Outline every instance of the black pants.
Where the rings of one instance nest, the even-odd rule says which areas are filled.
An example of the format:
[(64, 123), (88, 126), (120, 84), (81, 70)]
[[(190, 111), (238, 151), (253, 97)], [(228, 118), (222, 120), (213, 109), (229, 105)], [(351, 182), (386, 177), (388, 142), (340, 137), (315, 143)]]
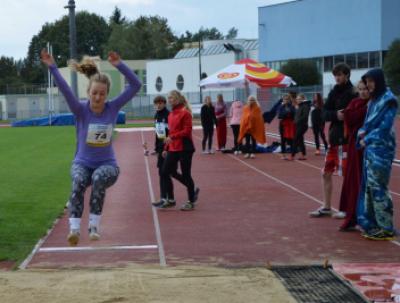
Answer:
[(234, 138), (234, 151), (239, 151), (240, 149), (241, 144), (238, 143), (238, 139), (240, 130), (240, 125), (231, 125), (232, 130)]
[(203, 152), (206, 148), (206, 143), (208, 139), (208, 149), (211, 150), (212, 146), (213, 137), (214, 129), (213, 127), (203, 127), (203, 133), (202, 148)]
[[(183, 151), (179, 152), (168, 152), (164, 161), (161, 173), (162, 185), (166, 188), (162, 190), (173, 196), (173, 185), (171, 177), (177, 180), (184, 185), (187, 189), (188, 197), (189, 201), (193, 202), (195, 189), (194, 182), (191, 175), (191, 171), (193, 152), (188, 152)], [(177, 172), (179, 162), (181, 169), (181, 173)]]
[(297, 126), (296, 124), (296, 130), (293, 147), (292, 153), (293, 157), (297, 152), (301, 152), (304, 155), (306, 155), (306, 150), (304, 140), (304, 135), (308, 129), (308, 126)]
[(249, 134), (247, 134), (245, 135), (246, 153), (255, 153), (256, 149), (256, 142), (254, 138)]
[(326, 151), (328, 148), (328, 144), (325, 135), (324, 131), (324, 127), (318, 126), (313, 126), (313, 131), (315, 140), (316, 148), (317, 149), (319, 150), (320, 148), (320, 143), (319, 138), (320, 136), (322, 140)]
[(293, 152), (293, 139), (284, 138), (282, 134), (281, 139), (281, 153), (284, 154), (286, 153), (286, 145), (288, 144), (290, 148), (290, 151)]
[(162, 156), (162, 153), (158, 153), (157, 166), (159, 175), (160, 195), (161, 198), (164, 199), (174, 200), (174, 194), (173, 187), (168, 193), (168, 186), (164, 185), (167, 183), (168, 184), (172, 184), (172, 180), (170, 175), (164, 177), (166, 178), (163, 178), (162, 171), (165, 160)]

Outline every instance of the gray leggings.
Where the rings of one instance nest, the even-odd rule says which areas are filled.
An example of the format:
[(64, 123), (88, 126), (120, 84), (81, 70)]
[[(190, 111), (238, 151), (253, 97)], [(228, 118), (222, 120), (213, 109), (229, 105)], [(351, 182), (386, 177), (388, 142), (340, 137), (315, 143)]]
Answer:
[(96, 169), (89, 168), (78, 164), (73, 164), (71, 168), (72, 190), (68, 204), (69, 214), (69, 218), (81, 218), (84, 207), (84, 194), (88, 186), (92, 185), (92, 190), (90, 198), (90, 214), (101, 215), (103, 207), (106, 189), (115, 183), (119, 174), (119, 168), (111, 165), (105, 165), (101, 166)]

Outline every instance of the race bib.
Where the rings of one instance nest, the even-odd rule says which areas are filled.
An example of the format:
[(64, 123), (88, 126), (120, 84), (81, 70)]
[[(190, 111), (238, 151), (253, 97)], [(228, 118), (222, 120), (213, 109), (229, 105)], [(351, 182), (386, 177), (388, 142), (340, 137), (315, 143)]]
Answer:
[(156, 134), (158, 139), (165, 139), (166, 137), (166, 131), (168, 127), (168, 124), (164, 122), (158, 122), (155, 124), (155, 128)]
[(113, 128), (112, 124), (106, 124), (108, 125), (100, 124), (89, 124), (86, 142), (89, 145), (95, 147), (104, 147), (110, 145), (112, 136)]

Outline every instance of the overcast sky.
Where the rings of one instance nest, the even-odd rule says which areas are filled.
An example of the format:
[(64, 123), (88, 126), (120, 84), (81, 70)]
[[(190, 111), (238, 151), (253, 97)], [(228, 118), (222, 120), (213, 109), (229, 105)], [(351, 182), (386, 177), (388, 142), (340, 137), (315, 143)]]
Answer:
[[(115, 6), (119, 7), (126, 18), (132, 20), (141, 15), (159, 15), (168, 19), (168, 23), (177, 36), (188, 30), (195, 33), (201, 26), (208, 28), (215, 27), (225, 34), (233, 26), (239, 29), (238, 38), (257, 38), (258, 32), (258, 7), (278, 3), (292, 1), (290, 0), (161, 0), (76, 0), (76, 11), (84, 10), (101, 15), (108, 20)], [(6, 56), (18, 59), (26, 57), (29, 43), (33, 35), (37, 34), (45, 22), (53, 22), (69, 12), (63, 7), (68, 4), (68, 0), (0, 0), (0, 56)]]

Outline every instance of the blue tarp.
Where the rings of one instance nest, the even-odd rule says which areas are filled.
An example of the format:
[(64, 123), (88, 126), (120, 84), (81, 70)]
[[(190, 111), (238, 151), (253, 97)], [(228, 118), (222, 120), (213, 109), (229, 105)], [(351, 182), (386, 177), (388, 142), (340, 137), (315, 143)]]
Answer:
[[(13, 122), (11, 125), (13, 127), (36, 126), (49, 126), (49, 117), (47, 116), (45, 117), (44, 117), (29, 119), (18, 121)], [(65, 114), (59, 114), (53, 115), (51, 121), (51, 125), (57, 126), (70, 125), (74, 125), (75, 123), (75, 119), (72, 113), (67, 113)], [(125, 124), (126, 122), (126, 116), (125, 112), (121, 111), (120, 111), (117, 118), (117, 124)]]

